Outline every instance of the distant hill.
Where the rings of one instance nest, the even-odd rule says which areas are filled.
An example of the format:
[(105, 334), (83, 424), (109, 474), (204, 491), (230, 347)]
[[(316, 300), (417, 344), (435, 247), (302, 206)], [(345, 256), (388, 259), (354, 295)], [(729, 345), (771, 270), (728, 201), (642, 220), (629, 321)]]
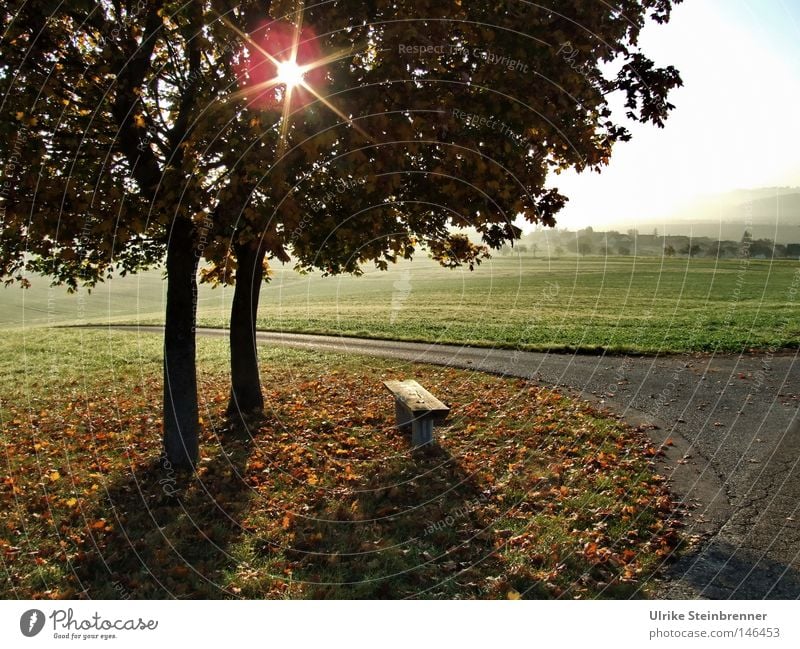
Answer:
[(612, 227), (623, 231), (632, 228), (637, 228), (642, 232), (651, 232), (655, 226), (664, 234), (739, 240), (744, 230), (749, 230), (754, 238), (768, 238), (780, 243), (800, 242), (800, 187), (774, 187), (735, 191), (698, 198), (667, 217), (659, 220), (643, 219), (635, 223), (630, 222), (618, 224)]

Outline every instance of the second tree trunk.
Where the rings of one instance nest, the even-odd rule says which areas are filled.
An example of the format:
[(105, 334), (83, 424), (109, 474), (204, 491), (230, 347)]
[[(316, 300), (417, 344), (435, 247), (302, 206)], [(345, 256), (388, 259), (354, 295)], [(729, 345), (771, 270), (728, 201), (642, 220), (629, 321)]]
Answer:
[(231, 376), (231, 392), (228, 407), (228, 416), (239, 417), (262, 413), (264, 405), (258, 366), (256, 338), (256, 319), (261, 285), (263, 278), (263, 263), (265, 252), (256, 242), (243, 245), (239, 244), (234, 245), (237, 261), (237, 268), (230, 326)]

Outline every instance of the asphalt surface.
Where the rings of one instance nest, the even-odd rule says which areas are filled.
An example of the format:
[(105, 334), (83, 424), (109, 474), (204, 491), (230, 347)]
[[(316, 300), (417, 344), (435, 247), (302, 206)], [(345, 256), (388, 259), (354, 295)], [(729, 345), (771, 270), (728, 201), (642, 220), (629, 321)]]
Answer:
[[(546, 386), (553, 386), (606, 407), (635, 425), (644, 427), (657, 446), (671, 441), (658, 469), (669, 478), (673, 492), (687, 511), (687, 533), (699, 540), (698, 550), (670, 565), (658, 590), (663, 598), (756, 599), (800, 599), (800, 354), (767, 352), (737, 356), (691, 355), (654, 357), (554, 354), (456, 346), (281, 333), (258, 332), (259, 344), (369, 355), (464, 368), (529, 379)], [(197, 329), (200, 335), (228, 335), (226, 330)], [(160, 328), (125, 328), (145, 332)]]

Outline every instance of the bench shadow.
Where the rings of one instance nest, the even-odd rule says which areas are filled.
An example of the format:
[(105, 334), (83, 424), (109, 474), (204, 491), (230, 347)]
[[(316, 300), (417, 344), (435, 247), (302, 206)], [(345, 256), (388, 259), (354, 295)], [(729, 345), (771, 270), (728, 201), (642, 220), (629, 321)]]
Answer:
[(106, 492), (95, 510), (86, 516), (90, 539), (87, 551), (79, 554), (71, 563), (78, 597), (97, 599), (221, 598), (232, 596), (225, 588), (226, 573), (237, 564), (227, 551), (243, 533), (240, 522), (251, 498), (251, 491), (242, 477), (252, 447), (252, 437), (245, 431), (227, 427), (215, 432), (216, 439), (207, 443), (220, 447), (208, 461), (201, 460), (196, 474), (175, 472), (163, 458), (135, 467), (122, 478), (106, 487)]
[(285, 553), (292, 563), (293, 579), (302, 582), (305, 595), (317, 599), (376, 599), (480, 597), (487, 578), (497, 578), (504, 571), (494, 553), (493, 522), (478, 514), (487, 499), (472, 477), (464, 473), (456, 460), (435, 443), (397, 458), (388, 459), (367, 483), (345, 493), (323, 494), (303, 517), (297, 517), (292, 528), (293, 546)]

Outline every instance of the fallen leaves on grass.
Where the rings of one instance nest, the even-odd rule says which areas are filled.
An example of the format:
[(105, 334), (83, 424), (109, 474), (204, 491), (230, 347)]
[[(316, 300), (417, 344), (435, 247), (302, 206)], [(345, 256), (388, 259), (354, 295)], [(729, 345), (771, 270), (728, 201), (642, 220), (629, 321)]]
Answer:
[[(69, 403), (41, 396), (33, 426), (27, 409), (4, 400), (5, 465), (0, 476), (0, 546), (6, 570), (3, 592), (6, 597), (491, 597), (495, 598), (631, 596), (675, 549), (680, 539), (665, 481), (653, 473), (651, 459), (655, 452), (642, 434), (552, 391), (523, 382), (461, 371), (415, 366), (401, 375), (387, 362), (377, 369), (352, 363), (317, 371), (309, 354), (308, 363), (264, 368), (266, 418), (245, 434), (228, 429), (222, 413), (228, 391), (224, 373), (202, 376), (203, 454), (195, 476), (177, 475), (160, 463), (159, 377), (156, 364), (144, 378), (109, 388), (104, 376), (87, 377), (89, 400), (77, 392)], [(412, 374), (454, 410), (446, 426), (437, 428), (437, 445), (412, 452), (407, 437), (393, 428), (394, 406), (380, 382), (389, 378), (410, 378)]]

